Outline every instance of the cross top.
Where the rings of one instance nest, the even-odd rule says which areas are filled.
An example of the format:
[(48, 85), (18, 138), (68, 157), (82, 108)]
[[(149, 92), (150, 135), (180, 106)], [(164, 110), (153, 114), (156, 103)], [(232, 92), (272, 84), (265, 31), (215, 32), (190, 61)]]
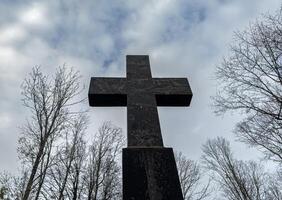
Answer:
[(157, 106), (189, 106), (192, 98), (192, 92), (187, 79), (185, 78), (152, 78), (149, 61), (149, 56), (145, 55), (126, 55), (126, 64), (127, 78), (106, 78), (92, 77), (91, 79), (88, 96), (90, 106), (127, 106), (127, 118), (128, 146), (148, 146), (146, 147), (158, 146), (162, 147), (163, 143), (160, 126), (158, 115)]

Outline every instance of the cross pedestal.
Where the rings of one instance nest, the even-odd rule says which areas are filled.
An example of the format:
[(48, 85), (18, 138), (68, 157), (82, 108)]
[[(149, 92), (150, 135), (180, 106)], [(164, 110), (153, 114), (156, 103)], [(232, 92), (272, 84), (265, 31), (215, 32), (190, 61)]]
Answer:
[(128, 147), (123, 149), (123, 200), (183, 200), (183, 198), (174, 156), (172, 148), (167, 148), (163, 147), (163, 143), (157, 110), (157, 106), (189, 106), (192, 98), (192, 94), (187, 78), (152, 78), (150, 68), (149, 57), (140, 55), (131, 55), (126, 57), (127, 78), (104, 78), (92, 77), (91, 79), (88, 97), (90, 106), (127, 106), (127, 135)]

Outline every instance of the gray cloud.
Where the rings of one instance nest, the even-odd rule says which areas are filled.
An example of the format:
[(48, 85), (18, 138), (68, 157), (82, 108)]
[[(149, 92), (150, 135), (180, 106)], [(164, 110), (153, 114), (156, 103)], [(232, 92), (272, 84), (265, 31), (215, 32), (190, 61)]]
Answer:
[[(125, 76), (125, 54), (150, 54), (152, 72), (154, 77), (188, 77), (194, 93), (191, 108), (159, 108), (162, 131), (166, 146), (172, 146), (177, 150), (194, 159), (199, 159), (201, 152), (201, 145), (208, 138), (221, 135), (235, 141), (231, 132), (235, 122), (239, 120), (240, 116), (215, 117), (210, 107), (210, 96), (215, 93), (216, 84), (212, 78), (215, 66), (220, 64), (221, 57), (228, 54), (228, 46), (232, 39), (233, 32), (247, 27), (250, 21), (255, 19), (265, 12), (273, 12), (281, 5), (279, 0), (245, 1), (241, 0), (231, 1), (178, 0), (132, 1), (121, 0), (113, 1), (85, 1), (81, 2), (66, 0), (32, 1), (4, 1), (0, 6), (0, 86), (1, 92), (0, 111), (0, 169), (15, 171), (17, 166), (16, 145), (19, 131), (17, 127), (23, 124), (28, 114), (21, 104), (20, 85), (26, 74), (36, 65), (41, 65), (47, 73), (52, 73), (56, 67), (65, 63), (69, 66), (73, 66), (80, 70), (83, 77), (83, 82), (87, 87), (91, 76)], [(126, 130), (126, 108), (90, 108), (92, 123), (89, 130), (89, 134), (93, 133), (102, 121), (109, 119)], [(240, 143), (231, 142), (237, 154), (244, 159), (256, 158), (260, 155), (257, 151), (248, 149)]]

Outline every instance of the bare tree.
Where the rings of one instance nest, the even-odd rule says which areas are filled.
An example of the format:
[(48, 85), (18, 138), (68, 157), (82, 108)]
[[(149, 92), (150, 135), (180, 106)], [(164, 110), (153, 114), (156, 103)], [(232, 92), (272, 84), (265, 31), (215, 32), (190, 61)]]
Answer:
[(50, 197), (46, 199), (54, 198), (59, 200), (68, 198), (69, 199), (78, 199), (78, 194), (81, 187), (80, 183), (80, 179), (83, 169), (83, 161), (86, 157), (86, 151), (85, 153), (86, 143), (84, 140), (84, 135), (87, 125), (87, 116), (81, 113), (81, 114), (74, 118), (64, 134), (63, 142), (59, 144), (57, 148), (54, 156), (54, 160), (52, 165), (47, 171), (45, 182), (43, 187), (43, 191), (41, 191), (41, 196)]
[(199, 164), (198, 164), (194, 161), (188, 159), (180, 152), (175, 154), (175, 158), (178, 170), (179, 177), (182, 190), (183, 196), (185, 200), (199, 200), (204, 199), (209, 196), (209, 190), (208, 192), (209, 186), (209, 182), (205, 186), (201, 181), (202, 175)]
[(100, 127), (98, 132), (95, 136), (93, 141), (89, 148), (88, 155), (88, 162), (86, 170), (85, 178), (86, 182), (85, 182), (87, 194), (86, 195), (88, 200), (95, 200), (100, 199), (107, 200), (111, 199), (112, 200), (121, 198), (121, 185), (120, 174), (121, 172), (120, 167), (118, 164), (118, 156), (122, 147), (124, 143), (124, 138), (120, 128), (113, 126), (111, 123), (107, 122)]
[(240, 111), (246, 114), (245, 118), (242, 122), (238, 123), (235, 132), (240, 140), (252, 146), (258, 147), (265, 153), (266, 157), (275, 161), (282, 162), (282, 56), (282, 8), (274, 15), (264, 16), (264, 20), (260, 22), (258, 21), (250, 26), (248, 30), (241, 32), (235, 34), (236, 44), (231, 46), (231, 52), (229, 57), (223, 60), (222, 64), (217, 68), (216, 75), (220, 85), (218, 93), (214, 98), (214, 103), (217, 113), (223, 114), (227, 111)]
[(80, 115), (67, 130), (63, 139), (64, 143), (61, 143), (56, 149), (51, 166), (47, 170), (42, 188), (39, 193), (39, 195), (34, 198), (45, 199), (66, 199), (70, 200), (85, 199), (110, 200), (121, 199), (121, 169), (119, 159), (121, 148), (124, 143), (124, 137), (122, 134), (121, 129), (108, 122), (104, 123), (99, 129), (98, 133), (94, 135), (94, 138), (86, 151), (87, 145), (84, 138), (84, 133), (86, 126), (86, 119)]
[(41, 190), (46, 177), (46, 173), (51, 164), (52, 158), (52, 152), (54, 143), (57, 137), (61, 136), (64, 129), (68, 126), (70, 114), (68, 106), (73, 103), (72, 101), (79, 93), (79, 73), (72, 70), (68, 71), (65, 67), (59, 68), (54, 78), (52, 79), (42, 73), (39, 67), (34, 67), (29, 76), (24, 82), (22, 86), (22, 92), (24, 105), (31, 111), (31, 118), (22, 129), (22, 134), (19, 140), (19, 146), (18, 151), (23, 162), (30, 167), (30, 171), (23, 195), (23, 200), (28, 200), (31, 196), (37, 199)]
[(64, 143), (57, 148), (56, 155), (52, 165), (47, 172), (47, 176), (41, 193), (41, 197), (47, 199), (67, 199), (71, 200), (84, 199), (96, 200), (94, 199), (108, 200), (121, 199), (121, 169), (118, 161), (122, 145), (124, 144), (124, 138), (121, 132), (121, 129), (107, 122), (102, 125), (94, 136), (93, 140), (88, 146), (86, 143), (84, 137), (84, 132), (86, 123), (84, 119), (79, 119), (69, 131), (64, 139)]
[[(277, 183), (271, 182), (275, 185), (271, 186), (267, 184), (267, 180), (271, 180), (272, 177), (268, 176), (264, 171), (261, 165), (255, 162), (251, 161), (242, 161), (234, 159), (234, 158), (230, 149), (229, 142), (223, 138), (217, 138), (212, 140), (208, 140), (206, 144), (203, 147), (203, 153), (204, 151), (203, 160), (206, 168), (213, 172), (213, 177), (219, 185), (224, 197), (230, 200), (262, 200), (266, 199), (268, 200), (273, 199), (265, 194), (269, 193), (270, 188), (278, 188), (280, 187)], [(277, 200), (282, 198), (282, 196), (278, 196)]]
[(0, 176), (0, 199), (6, 200), (10, 200), (15, 199), (13, 200), (18, 200), (22, 199), (23, 194), (27, 179), (27, 173), (25, 169), (23, 169), (22, 172), (21, 176), (15, 176), (10, 174), (6, 172), (1, 173)]
[(90, 144), (86, 142), (84, 134), (87, 126), (87, 116), (80, 112), (73, 113), (72, 106), (78, 104), (77, 97), (81, 90), (79, 90), (79, 77), (78, 73), (72, 70), (68, 71), (65, 67), (59, 68), (53, 79), (45, 75), (41, 72), (39, 67), (35, 67), (24, 82), (22, 86), (23, 101), (25, 106), (29, 108), (30, 112), (30, 118), (22, 128), (21, 136), (19, 142), (18, 151), (24, 170), (18, 178), (7, 174), (0, 175), (0, 197), (5, 200), (16, 199), (26, 200), (33, 199), (58, 199), (63, 200), (92, 199), (110, 200), (121, 199), (121, 168), (119, 163), (119, 157), (124, 140), (121, 129), (108, 122), (102, 125)]
[(265, 192), (265, 196), (267, 200), (282, 200), (282, 169), (278, 169), (275, 173), (268, 176), (267, 179), (266, 183), (267, 185)]

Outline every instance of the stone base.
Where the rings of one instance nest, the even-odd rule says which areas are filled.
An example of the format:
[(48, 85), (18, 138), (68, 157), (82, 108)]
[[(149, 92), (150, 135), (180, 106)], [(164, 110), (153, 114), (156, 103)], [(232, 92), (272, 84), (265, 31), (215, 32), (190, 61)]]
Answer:
[(136, 148), (132, 147), (130, 148), (124, 148), (123, 151), (123, 200), (183, 200), (183, 197), (180, 184), (177, 170), (174, 156), (172, 148)]

